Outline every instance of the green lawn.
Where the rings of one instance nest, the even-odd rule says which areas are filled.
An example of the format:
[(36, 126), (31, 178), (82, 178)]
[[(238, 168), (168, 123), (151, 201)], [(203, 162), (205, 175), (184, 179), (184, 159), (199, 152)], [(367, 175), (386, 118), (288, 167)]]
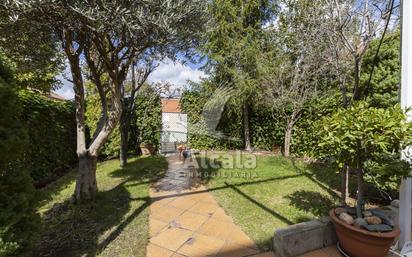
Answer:
[(97, 177), (99, 192), (96, 198), (91, 202), (79, 204), (72, 204), (69, 199), (74, 190), (76, 171), (71, 172), (46, 188), (42, 192), (42, 198), (39, 204), (39, 211), (42, 215), (44, 222), (44, 226), (39, 247), (34, 251), (33, 256), (111, 256), (145, 256), (148, 234), (148, 218), (150, 201), (148, 189), (151, 183), (166, 171), (167, 163), (163, 157), (155, 156), (154, 157), (138, 158), (131, 159), (129, 164), (125, 169), (120, 169), (118, 160), (111, 160), (98, 164), (97, 171)]
[[(340, 177), (324, 167), (306, 164), (281, 157), (269, 156), (257, 156), (257, 167), (252, 169), (206, 168), (201, 169), (204, 176), (204, 181), (211, 192), (226, 211), (261, 248), (266, 249), (271, 248), (271, 240), (275, 229), (326, 215), (331, 207), (338, 204), (339, 200), (333, 188), (337, 188), (340, 182)], [(206, 164), (210, 159), (200, 156)], [(216, 160), (223, 162), (222, 156)]]

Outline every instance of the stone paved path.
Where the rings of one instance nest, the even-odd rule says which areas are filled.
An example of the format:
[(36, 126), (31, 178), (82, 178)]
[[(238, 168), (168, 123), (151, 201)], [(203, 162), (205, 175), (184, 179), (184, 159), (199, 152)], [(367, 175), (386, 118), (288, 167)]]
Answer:
[(208, 256), (227, 257), (255, 256), (258, 257), (276, 257), (272, 252), (261, 253), (253, 241), (233, 222), (232, 218), (227, 215), (204, 186), (196, 186), (192, 176), (194, 171), (184, 167), (183, 162), (179, 160), (178, 155), (168, 156), (169, 167), (165, 177), (153, 186), (150, 193), (152, 199), (152, 203), (150, 207), (150, 242), (147, 248), (147, 257), (179, 257), (183, 256), (190, 257), (204, 257)]
[[(164, 178), (151, 187), (150, 195), (152, 199), (149, 222), (150, 232), (150, 242), (147, 248), (147, 257), (207, 257), (211, 256), (222, 257), (241, 257), (245, 256), (264, 257), (277, 257), (271, 252), (261, 253), (255, 244), (233, 221), (231, 217), (227, 215), (203, 185), (196, 185), (194, 171), (185, 167), (182, 161), (181, 162), (176, 154), (168, 157), (169, 166)], [(300, 257), (342, 257), (334, 245), (299, 256)]]

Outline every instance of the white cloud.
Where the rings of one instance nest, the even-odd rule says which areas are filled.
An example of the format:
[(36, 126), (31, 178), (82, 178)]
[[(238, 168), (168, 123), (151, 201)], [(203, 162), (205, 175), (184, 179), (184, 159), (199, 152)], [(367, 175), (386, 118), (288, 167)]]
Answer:
[(68, 78), (71, 79), (71, 74), (70, 69), (68, 64), (66, 62), (66, 67), (62, 74), (59, 74), (56, 78), (62, 82), (62, 87), (56, 90), (54, 90), (55, 93), (69, 100), (74, 98), (74, 95), (73, 84), (69, 81), (64, 78)]
[(72, 84), (70, 82), (66, 83), (68, 84), (64, 83), (63, 87), (54, 91), (57, 94), (69, 100), (74, 98), (74, 93)]
[(207, 77), (207, 75), (202, 71), (182, 64), (178, 62), (174, 63), (171, 59), (167, 59), (158, 66), (156, 70), (152, 72), (152, 73), (147, 80), (151, 83), (164, 82), (168, 82), (176, 86), (182, 86), (186, 85), (188, 80), (195, 82), (199, 82), (201, 78)]

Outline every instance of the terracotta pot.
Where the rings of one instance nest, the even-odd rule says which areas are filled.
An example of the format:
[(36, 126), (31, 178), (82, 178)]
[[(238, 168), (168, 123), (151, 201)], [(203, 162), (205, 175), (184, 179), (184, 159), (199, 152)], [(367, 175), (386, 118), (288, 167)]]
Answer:
[(140, 147), (143, 155), (154, 155), (156, 151), (156, 147), (152, 144), (141, 144)]
[(397, 228), (390, 232), (386, 232), (382, 233), (378, 232), (372, 232), (349, 225), (339, 219), (335, 214), (334, 210), (330, 210), (330, 216), (335, 226), (338, 239), (341, 247), (346, 253), (352, 257), (385, 257), (388, 253), (391, 246), (395, 238), (399, 236), (400, 230)]

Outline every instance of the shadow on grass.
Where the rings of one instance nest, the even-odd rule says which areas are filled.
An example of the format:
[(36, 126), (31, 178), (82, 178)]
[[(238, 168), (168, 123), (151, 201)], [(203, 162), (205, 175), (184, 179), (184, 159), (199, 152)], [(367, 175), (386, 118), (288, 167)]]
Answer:
[(289, 225), (291, 225), (294, 223), (288, 219), (284, 216), (269, 208), (255, 199), (243, 192), (235, 186), (227, 183), (226, 181), (225, 184), (225, 185), (233, 190), (243, 197), (251, 202), (266, 212), (270, 214), (278, 219)]
[[(297, 173), (306, 176), (310, 180), (316, 184), (331, 195), (338, 198), (340, 197), (341, 177), (332, 166), (319, 163), (313, 163), (305, 165), (305, 169), (303, 169), (297, 165), (295, 160), (292, 157), (290, 160)], [(352, 189), (352, 182), (350, 186)]]
[[(100, 191), (92, 201), (86, 203), (74, 204), (67, 200), (61, 203), (55, 204), (52, 208), (45, 212), (43, 217), (45, 226), (38, 249), (31, 256), (57, 256), (61, 257), (70, 256), (95, 256), (103, 252), (125, 229), (132, 222), (150, 205), (150, 198), (148, 195), (149, 184), (164, 174), (168, 163), (161, 157), (149, 157), (147, 158), (140, 158), (128, 164), (125, 168), (107, 172), (108, 179), (103, 182), (109, 185), (105, 185), (101, 188), (110, 188), (106, 190)], [(145, 248), (145, 238), (136, 238), (135, 241), (141, 240)], [(137, 231), (144, 237), (145, 232)], [(56, 193), (57, 188), (52, 190), (51, 193)], [(130, 191), (130, 187), (136, 187), (135, 190)], [(142, 223), (147, 224), (146, 219)], [(129, 242), (121, 242), (126, 245)], [(113, 178), (121, 178), (117, 180)]]
[(285, 197), (290, 200), (291, 205), (295, 207), (300, 210), (310, 213), (318, 217), (327, 215), (330, 209), (334, 207), (335, 203), (331, 199), (320, 193), (306, 190), (299, 190)]
[[(209, 187), (206, 191), (214, 191), (221, 190), (229, 188), (261, 209), (266, 212), (285, 223), (291, 225), (294, 223), (286, 217), (280, 214), (274, 210), (268, 207), (264, 204), (253, 198), (238, 188), (242, 186), (251, 185), (265, 183), (293, 178), (302, 176), (302, 174), (297, 174), (295, 175), (269, 178), (260, 180), (253, 180), (245, 182), (235, 183), (229, 183), (226, 181), (224, 182), (224, 186), (213, 187)], [(200, 172), (202, 183), (206, 184), (216, 176), (220, 176), (219, 172), (221, 164), (218, 160), (211, 160), (206, 157), (198, 157), (197, 161), (201, 162), (200, 158), (204, 158), (203, 163), (207, 165), (206, 167), (200, 167)], [(211, 162), (214, 165), (210, 165)]]
[[(338, 198), (340, 197), (342, 179), (341, 174), (338, 167), (330, 163), (313, 163), (306, 165), (305, 171), (298, 167), (293, 159), (290, 159), (295, 169), (298, 173), (303, 174), (319, 186), (330, 194)], [(390, 203), (393, 199), (397, 197), (397, 192), (390, 192), (384, 191), (378, 188), (375, 184), (365, 181), (364, 185), (365, 189), (365, 198), (373, 204), (385, 205)], [(356, 199), (357, 186), (356, 173), (352, 171), (349, 178), (349, 192), (351, 198)]]

